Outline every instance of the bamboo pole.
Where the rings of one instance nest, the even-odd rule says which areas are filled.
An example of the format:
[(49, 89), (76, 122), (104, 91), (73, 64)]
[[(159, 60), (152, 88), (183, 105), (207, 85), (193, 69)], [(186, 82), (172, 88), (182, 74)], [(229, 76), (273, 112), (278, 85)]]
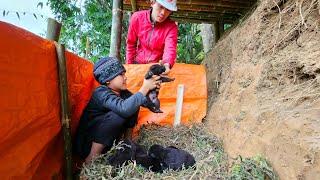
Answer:
[[(199, 24), (204, 23), (213, 24), (216, 20), (217, 22), (218, 18), (208, 19), (204, 19), (188, 18), (182, 18), (178, 17), (178, 18), (173, 16), (169, 18), (177, 22), (182, 23), (192, 23)], [(235, 21), (227, 20), (228, 21), (224, 21), (229, 24), (233, 24), (234, 22)]]
[(66, 179), (68, 180), (72, 180), (72, 146), (71, 129), (70, 122), (71, 124), (71, 119), (69, 113), (68, 102), (68, 91), (66, 63), (65, 54), (65, 46), (58, 43), (56, 41), (55, 44), (58, 60), (58, 64), (59, 86), (60, 91), (61, 109), (61, 116), (62, 130), (64, 142), (64, 155), (66, 172)]
[[(178, 7), (187, 6), (192, 6), (196, 7), (200, 6), (205, 7), (219, 7), (238, 8), (247, 8), (253, 5), (254, 3), (254, 1), (250, 1), (244, 0), (234, 2), (230, 2), (223, 0), (224, 1), (218, 0), (206, 0), (202, 2), (201, 2), (197, 0), (190, 0), (186, 1), (177, 1), (177, 3)], [(139, 7), (145, 6), (144, 7), (150, 6), (150, 1), (148, 0), (137, 0), (137, 3)], [(130, 0), (124, 0), (124, 4), (129, 5), (130, 5)]]
[(72, 180), (72, 147), (70, 120), (71, 121), (69, 114), (68, 103), (68, 97), (67, 78), (66, 69), (65, 52), (65, 48), (63, 45), (56, 43), (59, 39), (61, 27), (62, 24), (57, 22), (56, 20), (49, 18), (48, 21), (46, 38), (54, 41), (57, 54), (58, 72), (59, 79), (59, 83), (61, 107), (61, 117), (62, 131), (64, 143), (64, 148), (65, 170), (65, 178), (68, 180)]
[(90, 47), (90, 41), (88, 35), (86, 38), (86, 49), (85, 58), (88, 58), (90, 54), (90, 50), (91, 52)]
[(121, 41), (122, 20), (123, 12), (122, 14), (123, 2), (122, 0), (113, 0), (112, 17), (112, 24), (111, 35), (110, 52), (110, 56), (112, 57), (116, 57), (119, 59), (120, 59)]
[(60, 34), (61, 28), (61, 23), (58, 23), (55, 19), (49, 18), (48, 19), (47, 28), (46, 39), (47, 39), (51, 40), (56, 41), (58, 42)]
[(132, 13), (133, 12), (137, 11), (137, 7), (136, 0), (131, 0), (132, 9)]

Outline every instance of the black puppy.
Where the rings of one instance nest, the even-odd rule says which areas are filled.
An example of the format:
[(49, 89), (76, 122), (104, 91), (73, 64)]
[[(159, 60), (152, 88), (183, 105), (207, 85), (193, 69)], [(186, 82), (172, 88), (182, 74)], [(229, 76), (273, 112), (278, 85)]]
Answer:
[(161, 171), (168, 169), (179, 170), (183, 168), (183, 164), (185, 168), (187, 168), (194, 165), (196, 162), (194, 158), (191, 154), (186, 151), (177, 148), (173, 146), (166, 147), (166, 148), (160, 145), (154, 145), (152, 146), (151, 146), (148, 152), (148, 155), (155, 159), (157, 159), (160, 163), (161, 167)]
[(120, 146), (119, 148), (115, 149), (115, 151), (113, 152), (108, 152), (112, 154), (109, 155), (107, 159), (108, 163), (109, 164), (116, 167), (120, 167), (122, 164), (126, 164), (130, 161), (131, 161), (135, 160), (137, 164), (138, 164), (147, 169), (156, 172), (160, 172), (161, 170), (161, 166), (159, 162), (155, 159), (149, 156), (144, 148), (138, 144), (134, 143), (133, 141), (129, 140), (126, 139)]
[(127, 161), (131, 161), (135, 159), (135, 156), (138, 146), (136, 146), (136, 144), (129, 140), (124, 140), (124, 142), (114, 149), (111, 149), (110, 152), (107, 152), (111, 155), (107, 157), (108, 164), (112, 165), (113, 166), (120, 166), (125, 163), (125, 164), (129, 162)]
[(137, 153), (135, 159), (137, 164), (138, 164), (145, 168), (154, 172), (162, 172), (162, 168), (160, 163), (157, 159), (153, 158), (147, 154), (147, 152), (143, 153)]
[[(162, 113), (162, 111), (160, 109), (160, 102), (158, 98), (159, 90), (160, 89), (154, 89), (150, 91), (149, 91), (146, 97), (147, 97), (147, 102), (145, 106), (151, 111), (155, 113)], [(151, 66), (145, 76), (145, 79), (149, 79), (154, 75), (159, 75), (161, 76), (160, 79), (161, 82), (169, 82), (174, 81), (174, 78), (165, 77), (160, 75), (166, 70), (165, 66), (159, 64), (155, 64)]]

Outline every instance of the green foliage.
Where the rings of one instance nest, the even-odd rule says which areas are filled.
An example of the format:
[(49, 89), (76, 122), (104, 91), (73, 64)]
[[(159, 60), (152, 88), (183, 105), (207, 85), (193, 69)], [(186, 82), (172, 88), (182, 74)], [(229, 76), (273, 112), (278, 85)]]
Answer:
[(200, 34), (199, 25), (197, 24), (179, 24), (179, 35), (178, 39), (177, 56), (178, 62), (194, 64), (200, 64), (204, 58), (204, 54), (201, 35)]
[(224, 29), (225, 31), (233, 26), (231, 25), (233, 24), (224, 24)]
[(94, 61), (98, 58), (102, 56), (106, 56), (109, 52), (110, 35), (111, 29), (112, 13), (111, 0), (104, 1), (90, 0), (86, 0), (82, 6), (80, 5), (78, 0), (65, 0), (61, 1), (55, 0), (49, 0), (48, 2), (56, 17), (63, 24), (61, 32), (61, 36), (60, 41), (65, 44), (71, 50), (81, 56), (86, 56), (86, 43), (88, 37), (90, 44), (90, 52), (86, 57)]
[[(65, 46), (75, 53), (88, 59), (94, 61), (103, 56), (107, 56), (109, 54), (111, 34), (112, 18), (112, 0), (85, 0), (83, 5), (78, 5), (83, 1), (75, 0), (50, 0), (47, 2), (58, 20), (62, 22), (63, 26), (61, 31), (60, 42), (67, 45)], [(202, 45), (202, 41), (198, 25), (194, 24), (179, 24), (179, 32), (177, 54), (178, 54), (177, 61), (180, 62), (198, 64), (203, 60), (204, 56)], [(125, 57), (125, 45), (129, 21), (129, 17), (128, 13), (124, 13), (123, 18), (122, 31), (121, 50), (120, 54), (123, 60)], [(89, 38), (90, 46), (90, 54), (86, 54), (86, 46), (87, 38)]]
[(272, 168), (266, 160), (266, 159), (259, 155), (252, 158), (245, 158), (244, 161), (240, 155), (238, 159), (238, 160), (231, 168), (231, 177), (229, 178), (236, 180), (263, 180), (267, 179), (272, 180), (277, 180), (279, 179)]

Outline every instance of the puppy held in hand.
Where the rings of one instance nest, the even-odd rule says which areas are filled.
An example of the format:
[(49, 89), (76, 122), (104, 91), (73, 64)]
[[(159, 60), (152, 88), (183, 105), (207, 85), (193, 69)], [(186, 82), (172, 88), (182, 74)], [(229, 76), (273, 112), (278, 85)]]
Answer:
[[(150, 91), (149, 91), (146, 97), (147, 97), (147, 101), (146, 106), (149, 110), (155, 113), (160, 113), (164, 112), (160, 110), (160, 102), (158, 98), (159, 90), (160, 89), (154, 89)], [(174, 81), (174, 78), (170, 78), (165, 76), (160, 75), (166, 70), (165, 66), (159, 64), (155, 64), (151, 66), (145, 76), (145, 79), (150, 79), (153, 75), (157, 75), (161, 76), (160, 81), (163, 82), (169, 82)]]
[(148, 155), (160, 162), (161, 167), (161, 171), (168, 169), (179, 170), (181, 170), (183, 166), (186, 168), (193, 166), (196, 162), (194, 158), (191, 154), (186, 151), (177, 148), (173, 146), (165, 147), (164, 147), (160, 145), (152, 145), (148, 151)]

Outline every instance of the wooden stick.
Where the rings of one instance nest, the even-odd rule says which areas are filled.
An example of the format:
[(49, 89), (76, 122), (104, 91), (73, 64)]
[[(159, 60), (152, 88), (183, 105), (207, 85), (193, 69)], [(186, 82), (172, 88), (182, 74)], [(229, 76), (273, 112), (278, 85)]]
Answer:
[(60, 34), (61, 29), (61, 25), (63, 24), (57, 22), (55, 19), (49, 18), (48, 19), (47, 28), (46, 39), (47, 39), (51, 40), (56, 41), (58, 42)]
[(133, 12), (137, 11), (137, 7), (136, 0), (131, 0), (132, 9), (132, 13)]
[(58, 60), (58, 64), (59, 86), (60, 91), (61, 111), (61, 116), (62, 130), (64, 142), (64, 154), (66, 173), (66, 179), (68, 180), (72, 180), (72, 146), (71, 129), (70, 122), (71, 122), (68, 103), (68, 91), (66, 63), (65, 54), (65, 49), (64, 45), (58, 44), (56, 41), (55, 44)]
[[(177, 22), (182, 23), (194, 23), (199, 24), (204, 23), (213, 24), (214, 22), (219, 20), (219, 18), (213, 18), (209, 19), (205, 18), (189, 18), (177, 17), (171, 16), (173, 17), (169, 18)], [(229, 24), (232, 24), (236, 21), (230, 20), (226, 20), (228, 21), (224, 21)]]
[(59, 82), (60, 95), (61, 107), (61, 118), (62, 130), (64, 142), (64, 147), (65, 171), (66, 174), (65, 177), (68, 180), (72, 180), (72, 149), (71, 130), (70, 123), (71, 119), (69, 118), (68, 99), (67, 76), (66, 70), (65, 51), (65, 47), (62, 45), (57, 43), (59, 39), (60, 35), (60, 32), (62, 24), (51, 18), (48, 19), (46, 38), (50, 40), (53, 40), (55, 44), (57, 55), (58, 70)]
[(219, 40), (220, 36), (220, 32), (218, 31), (220, 31), (219, 26), (219, 21), (215, 21), (213, 24), (214, 31), (214, 35), (215, 43)]
[(112, 17), (112, 24), (111, 35), (110, 52), (110, 56), (112, 57), (116, 57), (119, 59), (120, 59), (121, 41), (122, 20), (123, 14), (122, 7), (123, 9), (123, 4), (122, 0), (113, 0)]
[[(182, 6), (193, 6), (197, 7), (198, 6), (217, 7), (221, 7), (240, 8), (247, 8), (253, 5), (256, 2), (253, 0), (252, 1), (246, 0), (242, 0), (231, 2), (229, 2), (225, 0), (221, 1), (215, 0), (204, 0), (203, 2), (199, 2), (198, 0), (196, 0), (180, 1), (182, 0), (178, 1), (177, 0), (177, 4), (178, 8)], [(148, 0), (137, 0), (137, 6), (150, 6), (150, 1)], [(129, 5), (130, 5), (130, 0), (124, 0), (124, 4)]]
[(219, 20), (219, 34), (220, 38), (221, 38), (224, 32), (224, 22), (221, 18), (221, 20)]
[(177, 89), (177, 93), (176, 108), (174, 123), (174, 127), (176, 127), (180, 125), (181, 121), (182, 110), (183, 104), (184, 87), (184, 85), (183, 84), (179, 84)]
[(86, 38), (86, 49), (85, 58), (88, 58), (90, 53), (90, 41), (88, 35)]

